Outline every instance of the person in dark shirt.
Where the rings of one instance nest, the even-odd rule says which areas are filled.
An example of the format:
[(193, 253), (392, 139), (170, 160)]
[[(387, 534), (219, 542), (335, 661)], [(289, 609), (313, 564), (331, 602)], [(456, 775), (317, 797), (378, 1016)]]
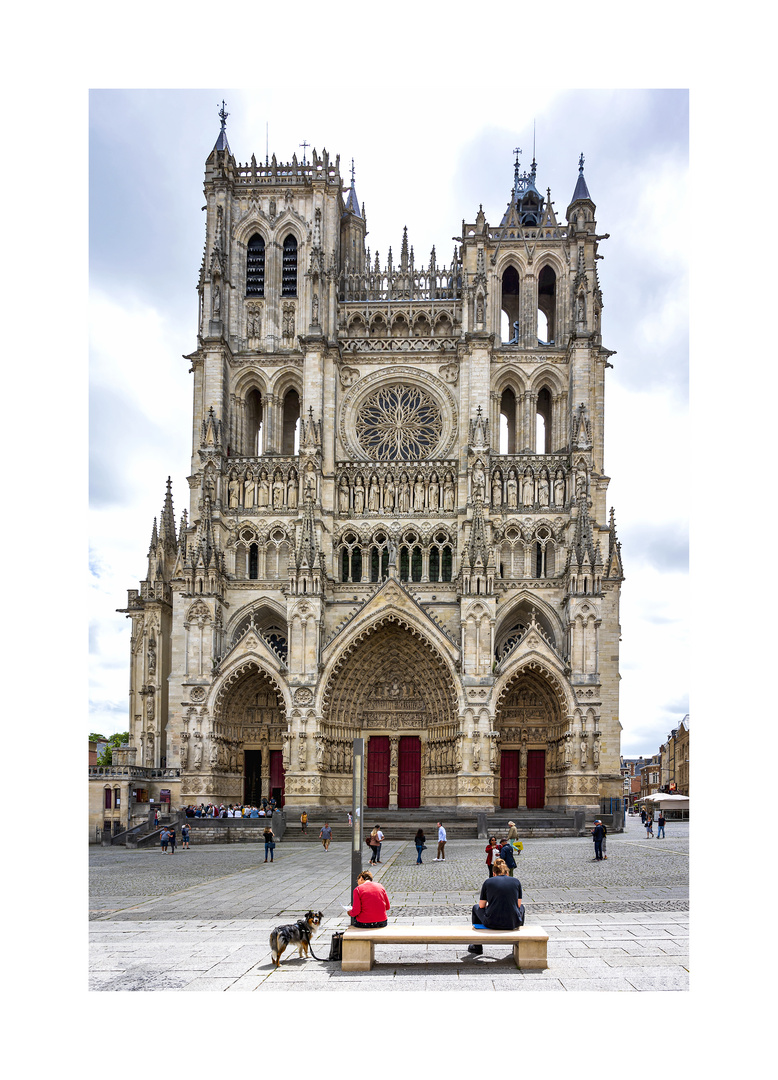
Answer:
[[(478, 903), (472, 907), (472, 924), (480, 924), (494, 930), (516, 930), (521, 924), (519, 909), (522, 897), (521, 883), (518, 878), (509, 876), (508, 867), (504, 860), (498, 858), (493, 861), (493, 876), (484, 881)], [(481, 944), (468, 945), (468, 951), (479, 956), (484, 952)]]

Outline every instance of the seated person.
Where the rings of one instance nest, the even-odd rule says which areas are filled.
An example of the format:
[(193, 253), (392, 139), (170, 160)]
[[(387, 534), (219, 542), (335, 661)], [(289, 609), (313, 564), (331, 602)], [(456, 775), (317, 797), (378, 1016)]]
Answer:
[[(480, 924), (493, 930), (511, 930), (516, 929), (521, 925), (519, 909), (522, 897), (521, 883), (517, 878), (508, 876), (508, 866), (502, 858), (495, 858), (493, 864), (494, 875), (483, 882), (479, 902), (472, 909), (472, 924)], [(469, 952), (480, 955), (484, 952), (481, 944), (472, 944), (467, 947)]]
[(386, 913), (390, 908), (388, 897), (384, 889), (380, 884), (373, 881), (371, 871), (363, 870), (357, 879), (357, 886), (354, 891), (352, 907), (346, 912), (355, 920), (354, 925), (368, 928), (383, 927), (387, 925)]

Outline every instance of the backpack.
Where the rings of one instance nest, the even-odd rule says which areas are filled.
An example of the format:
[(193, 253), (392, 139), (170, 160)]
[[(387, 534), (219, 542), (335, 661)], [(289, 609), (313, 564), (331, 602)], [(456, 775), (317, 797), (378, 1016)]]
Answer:
[(342, 945), (343, 931), (335, 931), (332, 936), (328, 961), (342, 961)]

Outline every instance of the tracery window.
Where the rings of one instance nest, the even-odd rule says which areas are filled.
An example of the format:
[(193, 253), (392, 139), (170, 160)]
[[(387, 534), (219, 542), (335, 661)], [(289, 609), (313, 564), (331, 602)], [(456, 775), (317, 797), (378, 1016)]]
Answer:
[(430, 396), (418, 386), (397, 385), (381, 387), (372, 393), (361, 406), (356, 421), (356, 433), (361, 449), (371, 458), (395, 460), (417, 460), (430, 456), (439, 442), (443, 429), (442, 417), (439, 409)]

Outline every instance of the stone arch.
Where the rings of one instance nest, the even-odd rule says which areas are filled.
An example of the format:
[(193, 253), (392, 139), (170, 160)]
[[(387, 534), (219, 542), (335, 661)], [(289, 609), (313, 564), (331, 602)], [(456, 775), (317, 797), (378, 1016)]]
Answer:
[(533, 610), (535, 613), (535, 620), (541, 633), (556, 652), (560, 653), (564, 639), (564, 629), (559, 618), (550, 606), (540, 599), (537, 595), (522, 590), (500, 614), (495, 629), (495, 658), (499, 661), (508, 655), (505, 649), (512, 631), (521, 624), (528, 629), (533, 619)]

